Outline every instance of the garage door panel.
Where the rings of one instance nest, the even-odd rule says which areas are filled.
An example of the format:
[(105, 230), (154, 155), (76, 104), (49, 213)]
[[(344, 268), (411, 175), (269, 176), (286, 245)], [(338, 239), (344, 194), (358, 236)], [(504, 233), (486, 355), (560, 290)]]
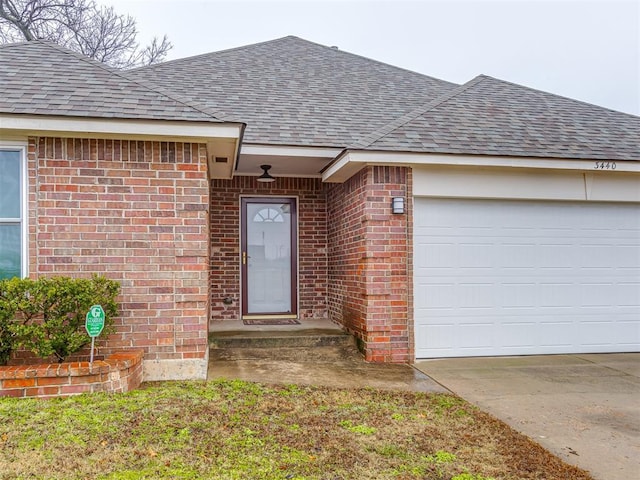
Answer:
[(637, 351), (638, 346), (637, 339), (639, 331), (637, 316), (633, 315), (624, 316), (624, 321), (616, 322), (615, 332), (617, 336), (617, 343), (623, 346), (627, 346), (628, 349), (622, 351)]
[(421, 358), (451, 356), (640, 351), (640, 211), (638, 205), (580, 203), (434, 199), (416, 199), (414, 207), (415, 215), (414, 272), (416, 357)]
[(587, 284), (582, 284), (580, 291), (580, 307), (601, 307), (610, 308), (616, 294), (616, 286), (610, 283), (591, 283)]
[[(554, 309), (566, 309), (573, 308), (570, 298), (574, 298), (577, 290), (578, 286), (568, 281), (559, 281), (554, 283), (542, 282), (536, 285), (534, 291), (538, 294), (539, 298), (536, 306), (543, 310), (545, 315), (550, 315), (554, 313)], [(564, 272), (551, 269), (546, 274), (561, 277)], [(562, 314), (565, 313), (561, 310), (556, 313)]]
[(566, 243), (550, 243), (546, 242), (538, 245), (535, 249), (535, 262), (540, 269), (571, 269), (571, 268), (575, 261), (575, 254), (571, 245)]
[[(520, 308), (534, 308), (537, 303), (537, 294), (534, 283), (521, 283), (501, 282), (499, 291), (500, 295), (499, 302), (495, 302), (494, 305), (497, 308), (501, 308), (510, 309), (515, 307)], [(496, 292), (495, 284), (491, 284), (492, 291)]]
[[(584, 271), (591, 268), (595, 269), (599, 268), (611, 270), (615, 270), (616, 267), (620, 266), (620, 262), (624, 260), (620, 251), (616, 245), (587, 245), (583, 244), (577, 247), (577, 252), (581, 261), (580, 269), (585, 273), (588, 273)], [(615, 254), (612, 255), (612, 250), (618, 250)]]
[(419, 296), (414, 299), (415, 308), (419, 310), (442, 309), (450, 310), (454, 308), (453, 305), (456, 299), (455, 298), (452, 285), (433, 285), (429, 285), (429, 295), (423, 296)]
[(432, 244), (421, 256), (417, 258), (416, 265), (417, 268), (442, 268), (444, 274), (449, 270), (463, 268), (492, 268), (492, 266), (488, 261), (486, 253), (488, 249), (493, 248), (490, 245), (470, 244), (465, 245), (464, 251), (460, 252), (458, 245), (453, 243), (441, 244)]
[(494, 347), (501, 346), (505, 348), (533, 348), (536, 344), (535, 340), (536, 334), (536, 323), (531, 321), (513, 322), (505, 321), (500, 328), (496, 328)]
[[(619, 308), (631, 308), (640, 309), (640, 284), (634, 284), (618, 283), (615, 291), (616, 295), (616, 302)], [(640, 271), (637, 275), (640, 276)]]
[(606, 346), (621, 340), (615, 332), (615, 325), (610, 322), (596, 321), (582, 321), (580, 326), (583, 331), (585, 339), (582, 344), (585, 346)]

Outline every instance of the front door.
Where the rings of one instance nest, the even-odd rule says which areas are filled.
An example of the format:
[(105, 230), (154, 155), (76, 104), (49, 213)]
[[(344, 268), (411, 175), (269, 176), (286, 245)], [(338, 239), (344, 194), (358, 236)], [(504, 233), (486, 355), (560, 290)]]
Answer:
[(296, 200), (292, 198), (268, 198), (243, 198), (241, 202), (242, 211), (241, 218), (242, 312), (243, 318), (260, 318), (274, 316), (292, 318), (297, 317), (297, 239)]

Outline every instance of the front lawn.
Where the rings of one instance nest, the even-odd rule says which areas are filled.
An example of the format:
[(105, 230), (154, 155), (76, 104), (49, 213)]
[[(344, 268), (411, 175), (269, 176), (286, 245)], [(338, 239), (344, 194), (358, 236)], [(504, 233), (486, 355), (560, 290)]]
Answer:
[(509, 427), (458, 398), (450, 395), (290, 386), (270, 386), (238, 381), (145, 384), (143, 389), (124, 394), (97, 394), (50, 400), (0, 399), (0, 479), (61, 479), (196, 479), (377, 479), (464, 480), (508, 479), (583, 480), (592, 479), (589, 475), (564, 463)]

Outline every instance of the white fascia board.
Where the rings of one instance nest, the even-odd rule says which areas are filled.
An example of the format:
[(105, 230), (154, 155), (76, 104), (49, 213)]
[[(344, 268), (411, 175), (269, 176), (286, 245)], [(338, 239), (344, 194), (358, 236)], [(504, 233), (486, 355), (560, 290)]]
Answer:
[(528, 157), (509, 157), (470, 155), (413, 153), (350, 151), (341, 156), (323, 172), (323, 182), (343, 182), (366, 165), (399, 165), (406, 166), (425, 165), (458, 166), (501, 167), (592, 171), (640, 172), (640, 161), (616, 161), (576, 159), (559, 159)]
[(323, 182), (328, 182), (339, 183), (343, 182), (368, 164), (367, 160), (362, 161), (352, 158), (352, 152), (348, 152), (340, 156), (322, 172), (322, 178)]
[(241, 148), (241, 154), (252, 155), (270, 156), (297, 157), (328, 158), (334, 158), (344, 150), (341, 148), (315, 147), (285, 146), (250, 144), (243, 144)]
[(0, 136), (43, 134), (67, 137), (82, 138), (100, 136), (104, 138), (157, 139), (169, 138), (195, 142), (201, 142), (214, 138), (240, 138), (242, 128), (242, 124), (186, 121), (140, 120), (74, 117), (59, 117), (51, 116), (0, 114)]

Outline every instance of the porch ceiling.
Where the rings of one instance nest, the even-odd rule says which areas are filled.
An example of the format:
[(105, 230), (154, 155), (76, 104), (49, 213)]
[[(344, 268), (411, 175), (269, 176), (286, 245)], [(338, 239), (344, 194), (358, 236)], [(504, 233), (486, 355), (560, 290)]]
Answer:
[(244, 145), (242, 149), (234, 175), (246, 175), (257, 176), (263, 173), (259, 165), (267, 164), (272, 166), (270, 173), (275, 177), (312, 177), (321, 178), (321, 171), (343, 150), (334, 148), (305, 148), (293, 147), (249, 146)]

